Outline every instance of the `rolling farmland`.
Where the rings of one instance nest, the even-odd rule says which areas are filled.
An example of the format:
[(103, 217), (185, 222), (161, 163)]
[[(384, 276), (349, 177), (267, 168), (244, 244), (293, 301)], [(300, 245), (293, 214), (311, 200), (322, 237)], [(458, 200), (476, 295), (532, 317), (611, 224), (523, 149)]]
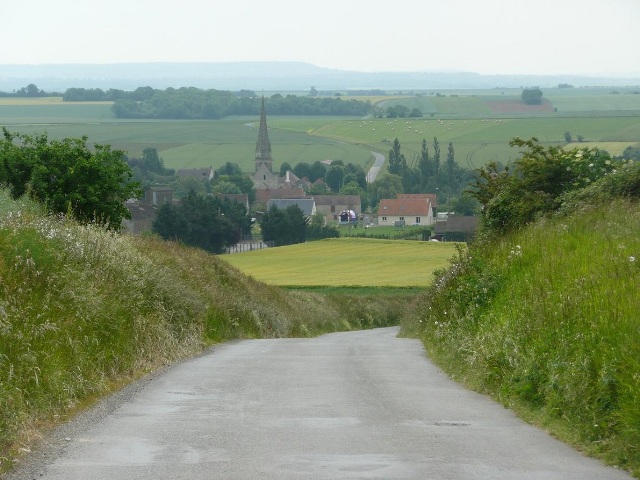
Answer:
[[(476, 168), (489, 161), (508, 162), (520, 154), (507, 144), (514, 137), (537, 137), (542, 143), (564, 145), (564, 132), (570, 132), (573, 138), (584, 137), (585, 145), (611, 149), (612, 154), (620, 154), (626, 147), (640, 143), (640, 94), (614, 91), (599, 89), (551, 89), (543, 93), (547, 106), (536, 111), (519, 103), (519, 91), (455, 91), (407, 96), (375, 97), (376, 105), (382, 108), (399, 103), (423, 111), (423, 117), (410, 119), (280, 116), (267, 116), (275, 169), (285, 162), (291, 163), (339, 160), (368, 168), (372, 161), (371, 150), (387, 155), (394, 139), (398, 138), (409, 164), (416, 163), (424, 138), (433, 154), (432, 141), (437, 137), (443, 150), (453, 141), (456, 161), (463, 167)], [(232, 117), (220, 120), (122, 120), (114, 117), (110, 102), (64, 103), (60, 98), (42, 98), (30, 99), (0, 98), (0, 126), (6, 126), (9, 131), (31, 134), (46, 132), (50, 139), (87, 136), (89, 143), (109, 144), (133, 157), (140, 156), (146, 147), (156, 148), (168, 168), (218, 167), (227, 162), (237, 163), (245, 172), (253, 171), (258, 117)]]

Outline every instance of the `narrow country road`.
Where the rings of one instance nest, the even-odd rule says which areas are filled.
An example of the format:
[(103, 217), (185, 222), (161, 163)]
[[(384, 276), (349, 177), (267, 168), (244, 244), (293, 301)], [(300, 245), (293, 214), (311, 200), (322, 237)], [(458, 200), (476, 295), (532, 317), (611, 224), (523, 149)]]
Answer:
[(367, 177), (367, 183), (373, 183), (376, 179), (384, 163), (385, 159), (384, 155), (377, 152), (371, 151), (371, 153), (375, 158), (374, 163), (370, 168)]
[(467, 391), (449, 379), (429, 362), (419, 341), (396, 337), (397, 327), (326, 335), (313, 339), (248, 340), (225, 344), (136, 384), (64, 427), (39, 459), (26, 460), (24, 468), (7, 478), (56, 480), (171, 479), (419, 479), (452, 480), (479, 479), (541, 480), (630, 479), (627, 474), (585, 457), (536, 428), (524, 424), (509, 411), (481, 395)]

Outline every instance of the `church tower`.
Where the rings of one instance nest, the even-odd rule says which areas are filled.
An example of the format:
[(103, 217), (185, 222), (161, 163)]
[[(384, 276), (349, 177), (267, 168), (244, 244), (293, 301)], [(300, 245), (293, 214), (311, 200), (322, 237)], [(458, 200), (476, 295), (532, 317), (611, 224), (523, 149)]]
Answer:
[(264, 96), (262, 99), (260, 121), (258, 137), (256, 145), (255, 157), (256, 171), (260, 170), (262, 164), (270, 172), (272, 172), (272, 167), (273, 161), (271, 153), (271, 146), (268, 134), (266, 119)]
[(270, 140), (269, 139), (266, 118), (264, 96), (262, 99), (260, 121), (258, 136), (255, 153), (255, 171), (251, 178), (254, 184), (254, 188), (259, 189), (275, 189), (279, 187), (279, 172), (274, 173), (272, 169), (273, 163)]

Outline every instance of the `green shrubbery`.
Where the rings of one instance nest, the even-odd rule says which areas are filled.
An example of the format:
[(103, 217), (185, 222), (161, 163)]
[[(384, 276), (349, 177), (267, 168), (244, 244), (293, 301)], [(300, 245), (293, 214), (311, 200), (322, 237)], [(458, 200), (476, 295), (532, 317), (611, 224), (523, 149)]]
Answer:
[[(494, 207), (496, 197), (503, 208), (484, 210), (482, 236), (465, 251), (460, 251), (448, 270), (437, 273), (437, 282), (418, 300), (418, 308), (403, 320), (403, 332), (421, 337), (432, 357), (455, 378), (492, 395), (546, 426), (560, 437), (609, 462), (640, 475), (640, 326), (638, 286), (640, 282), (640, 219), (640, 163), (611, 163), (598, 152), (565, 151), (548, 149), (538, 151), (539, 169), (516, 169), (519, 173), (515, 179), (509, 174), (490, 175), (484, 204)], [(523, 186), (536, 184), (546, 191), (544, 206), (523, 201), (536, 195)], [(563, 172), (577, 164), (587, 169), (576, 175)], [(552, 191), (552, 183), (566, 180), (570, 174), (570, 181)], [(597, 167), (601, 173), (593, 178), (589, 172)], [(581, 162), (588, 155), (588, 163)]]

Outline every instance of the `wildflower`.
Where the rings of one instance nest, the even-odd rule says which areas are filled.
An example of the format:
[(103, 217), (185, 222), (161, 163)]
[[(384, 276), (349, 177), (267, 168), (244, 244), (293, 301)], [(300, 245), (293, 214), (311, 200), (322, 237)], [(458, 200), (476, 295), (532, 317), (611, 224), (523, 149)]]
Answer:
[(630, 256), (629, 259), (630, 262), (635, 262), (636, 260), (637, 259), (633, 256)]

